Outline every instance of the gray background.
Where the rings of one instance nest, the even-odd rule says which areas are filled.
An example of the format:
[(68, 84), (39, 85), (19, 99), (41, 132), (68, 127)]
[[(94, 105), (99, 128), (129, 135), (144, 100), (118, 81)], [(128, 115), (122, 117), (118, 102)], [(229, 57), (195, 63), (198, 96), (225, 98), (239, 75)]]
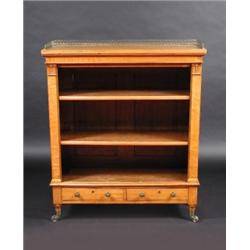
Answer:
[[(179, 249), (183, 247), (187, 249), (225, 249), (225, 243), (225, 2), (85, 2), (57, 2), (24, 2), (24, 129), (25, 183), (25, 205), (24, 210), (25, 222), (24, 229), (25, 249), (50, 249), (55, 248), (67, 249), (71, 242), (76, 249), (78, 244), (87, 247), (84, 249), (126, 249), (131, 248), (162, 249), (168, 246), (172, 249)], [(197, 226), (183, 219), (187, 217), (185, 209), (180, 206), (108, 206), (96, 206), (64, 207), (65, 219), (56, 224), (49, 223), (48, 219), (52, 211), (50, 192), (48, 185), (50, 177), (49, 152), (49, 142), (46, 75), (43, 59), (40, 54), (40, 50), (46, 42), (56, 39), (160, 39), (162, 38), (170, 39), (183, 38), (198, 38), (204, 42), (208, 50), (208, 54), (205, 59), (203, 75), (201, 128), (200, 175), (202, 185), (200, 191), (199, 213), (202, 220)]]

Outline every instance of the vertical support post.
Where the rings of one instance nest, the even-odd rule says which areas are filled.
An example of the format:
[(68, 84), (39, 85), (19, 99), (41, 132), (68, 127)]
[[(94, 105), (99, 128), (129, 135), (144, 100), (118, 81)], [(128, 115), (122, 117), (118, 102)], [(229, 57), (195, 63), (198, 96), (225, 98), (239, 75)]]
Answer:
[(58, 78), (58, 72), (57, 65), (53, 64), (48, 64), (47, 67), (47, 72), (48, 94), (49, 117), (50, 134), (50, 138), (51, 160), (51, 165), (52, 181), (53, 183), (62, 181), (61, 159), (60, 130), (59, 104)]
[(191, 69), (191, 73), (190, 100), (189, 123), (189, 136), (188, 159), (188, 182), (194, 183), (192, 182), (198, 183), (198, 163), (199, 145), (199, 141), (200, 119), (200, 103), (201, 89), (202, 69), (202, 65), (200, 64), (192, 64)]
[[(192, 64), (191, 68), (190, 89), (190, 99), (189, 122), (189, 136), (188, 159), (188, 182), (198, 184), (198, 166), (199, 146), (199, 142), (200, 120), (200, 107), (201, 93), (202, 71), (202, 64)], [(198, 189), (196, 185), (192, 187), (189, 187), (188, 192), (188, 202), (190, 217), (193, 222), (196, 222), (200, 219), (195, 215), (195, 211), (197, 204)]]

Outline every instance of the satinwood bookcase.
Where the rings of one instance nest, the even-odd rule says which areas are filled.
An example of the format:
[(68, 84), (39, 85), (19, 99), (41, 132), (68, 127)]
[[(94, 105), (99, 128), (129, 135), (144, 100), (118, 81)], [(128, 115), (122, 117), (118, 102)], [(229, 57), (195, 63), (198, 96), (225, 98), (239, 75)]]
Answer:
[(47, 70), (52, 177), (51, 184), (54, 205), (56, 213), (52, 217), (52, 221), (57, 221), (61, 215), (61, 205), (67, 204), (188, 204), (191, 221), (197, 222), (198, 218), (195, 213), (199, 183), (198, 176), (198, 159), (201, 85), (203, 57), (207, 51), (199, 40), (157, 40), (135, 41), (57, 41), (47, 43), (41, 52), (44, 57)]

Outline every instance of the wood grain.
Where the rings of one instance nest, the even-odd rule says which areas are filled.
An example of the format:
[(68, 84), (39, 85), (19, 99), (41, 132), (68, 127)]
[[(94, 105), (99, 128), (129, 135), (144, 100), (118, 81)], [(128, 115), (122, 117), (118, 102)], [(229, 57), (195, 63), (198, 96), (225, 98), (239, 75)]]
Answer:
[(197, 206), (198, 194), (198, 188), (193, 186), (194, 187), (189, 187), (188, 192), (188, 205), (192, 207), (196, 207)]
[[(169, 68), (189, 68), (190, 66), (190, 64), (189, 63), (185, 64), (181, 63), (177, 64), (178, 63), (171, 63), (165, 64), (167, 63), (163, 63), (161, 64), (153, 64), (149, 67), (154, 68), (160, 68), (160, 67), (168, 69)], [(85, 68), (83, 69), (89, 68), (93, 68), (93, 65), (89, 64), (59, 64), (58, 67), (61, 68)], [(121, 64), (120, 63), (119, 68), (145, 68), (145, 65), (141, 64)], [(114, 65), (110, 64), (106, 65), (107, 64), (95, 64), (95, 69), (102, 68), (117, 68), (117, 65), (113, 64)]]
[(78, 101), (101, 100), (189, 100), (189, 93), (186, 91), (167, 91), (161, 90), (163, 91), (151, 90), (90, 90), (84, 91), (67, 91), (60, 93), (59, 99), (62, 101)]
[(59, 100), (58, 81), (58, 73), (57, 66), (55, 65), (48, 65), (47, 68), (48, 93), (49, 118), (50, 132), (51, 163), (52, 177), (53, 180), (60, 182), (62, 178), (61, 163), (61, 152), (60, 139), (61, 141), (60, 132), (60, 126), (59, 109), (59, 105), (58, 98)]
[(71, 188), (62, 188), (62, 197), (63, 201), (110, 201), (108, 202), (115, 201), (123, 201), (124, 199), (124, 193), (123, 189), (113, 188), (73, 188), (69, 187)]
[(178, 188), (180, 189), (174, 188), (146, 188), (129, 188), (131, 189), (127, 189), (127, 200), (132, 201), (167, 201), (170, 203), (185, 203), (187, 200), (188, 194), (188, 190), (184, 188)]
[(168, 101), (146, 101), (90, 101), (60, 102), (61, 118), (61, 128), (62, 132), (93, 131), (101, 131), (105, 130), (112, 131), (124, 131), (128, 130), (145, 131), (183, 131), (188, 132), (189, 106), (189, 101), (178, 101), (174, 100)]
[[(57, 186), (53, 186), (55, 187), (52, 187), (53, 203), (54, 205), (58, 205), (62, 204), (62, 194), (61, 190), (62, 191), (61, 187)], [(58, 183), (58, 181), (54, 180), (52, 180), (56, 183)]]
[(91, 130), (87, 132), (79, 132), (63, 133), (61, 137), (62, 137), (61, 142), (62, 145), (166, 145), (164, 146), (173, 145), (187, 145), (188, 143), (187, 138), (187, 134), (184, 132), (160, 131), (154, 131), (156, 132), (148, 131), (96, 131), (92, 132)]
[(134, 55), (141, 56), (157, 56), (155, 55), (162, 56), (166, 55), (175, 56), (200, 56), (205, 55), (207, 51), (205, 48), (195, 49), (190, 49), (180, 48), (176, 49), (166, 48), (153, 48), (155, 47), (147, 48), (149, 47), (143, 48), (130, 48), (124, 49), (120, 48), (118, 49), (101, 47), (97, 47), (93, 49), (89, 48), (80, 49), (82, 48), (72, 48), (74, 49), (66, 48), (61, 49), (57, 48), (42, 49), (41, 52), (42, 55), (48, 57), (52, 57), (60, 56), (58, 57), (73, 56), (82, 56), (80, 55), (88, 56), (92, 56), (95, 58), (101, 56), (136, 56)]
[(48, 56), (44, 59), (46, 64), (72, 64), (76, 65), (81, 64), (87, 65), (98, 66), (106, 67), (111, 66), (111, 67), (123, 65), (123, 66), (128, 65), (128, 66), (133, 65), (137, 65), (147, 67), (157, 66), (159, 67), (164, 65), (173, 64), (178, 64), (182, 63), (185, 64), (198, 63), (202, 63), (203, 61), (202, 57), (194, 55), (192, 56), (157, 56), (153, 55), (143, 56), (130, 56), (126, 57), (122, 56), (96, 56), (98, 57), (90, 56), (64, 56), (55, 56)]
[(200, 64), (194, 64), (193, 66), (192, 64), (191, 75), (191, 92), (189, 120), (189, 137), (188, 160), (188, 181), (191, 182), (196, 182), (198, 177), (198, 161), (199, 147), (200, 113), (200, 109), (201, 87), (201, 77), (202, 69)]
[(116, 90), (131, 91), (141, 90), (156, 91), (186, 91), (189, 95), (190, 85), (190, 67), (181, 68), (181, 67), (149, 68), (123, 68), (119, 67), (113, 68), (98, 68), (94, 67), (90, 68), (75, 67), (73, 68), (59, 68), (60, 88), (60, 92), (67, 91), (94, 91), (92, 90), (101, 91), (103, 90), (108, 91)]
[(63, 181), (59, 183), (51, 182), (51, 186), (61, 186), (68, 187), (72, 186), (87, 187), (133, 187), (137, 186), (144, 187), (151, 186), (149, 187), (166, 186), (198, 186), (200, 182), (194, 183), (188, 183), (186, 172), (180, 169), (158, 168), (153, 166), (149, 169), (137, 168), (128, 168), (130, 169), (122, 168), (87, 168), (87, 167), (80, 169), (71, 169), (71, 171), (63, 176)]
[[(66, 204), (69, 203), (76, 203), (80, 204), (89, 203), (135, 203), (147, 203), (145, 202), (154, 203), (182, 204), (187, 203), (188, 195), (188, 188), (104, 188), (100, 188), (92, 187), (94, 188), (71, 187), (62, 187), (62, 202)], [(140, 197), (142, 193), (145, 196)], [(173, 198), (173, 194), (175, 195)]]

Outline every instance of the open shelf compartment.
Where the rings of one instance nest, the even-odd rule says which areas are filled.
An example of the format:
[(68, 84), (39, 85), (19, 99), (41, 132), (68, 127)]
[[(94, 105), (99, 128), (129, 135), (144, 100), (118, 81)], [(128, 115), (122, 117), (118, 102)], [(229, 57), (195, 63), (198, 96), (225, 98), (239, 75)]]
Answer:
[(150, 186), (187, 186), (187, 176), (186, 172), (182, 169), (155, 168), (147, 169), (129, 168), (131, 169), (117, 168), (113, 168), (105, 168), (99, 169), (93, 168), (71, 169), (70, 171), (63, 175), (63, 179), (60, 185), (65, 186), (98, 187), (113, 186), (115, 187), (144, 186), (152, 187)]
[(167, 145), (188, 145), (188, 123), (189, 101), (180, 102), (176, 101), (157, 101), (153, 102), (149, 101), (91, 101), (79, 102), (64, 102), (60, 103), (61, 117), (61, 144), (64, 145)]
[(94, 145), (88, 146), (78, 145), (72, 146), (62, 145), (62, 158), (63, 180), (61, 185), (89, 186), (94, 185), (100, 186), (104, 185), (117, 186), (138, 186), (142, 185), (149, 186), (157, 185), (162, 186), (167, 185), (170, 181), (170, 185), (187, 185), (187, 147), (183, 146), (98, 146)]
[(190, 82), (190, 67), (172, 67), (170, 68), (94, 68), (59, 68), (59, 77), (60, 81), (59, 88), (59, 100), (63, 101), (88, 100), (189, 100)]
[(59, 68), (59, 77), (60, 81), (59, 88), (61, 137), (63, 175), (62, 186), (81, 186), (86, 187), (101, 186), (184, 186), (188, 185), (187, 180), (187, 162), (190, 86), (190, 67), (176, 68), (170, 68)]

